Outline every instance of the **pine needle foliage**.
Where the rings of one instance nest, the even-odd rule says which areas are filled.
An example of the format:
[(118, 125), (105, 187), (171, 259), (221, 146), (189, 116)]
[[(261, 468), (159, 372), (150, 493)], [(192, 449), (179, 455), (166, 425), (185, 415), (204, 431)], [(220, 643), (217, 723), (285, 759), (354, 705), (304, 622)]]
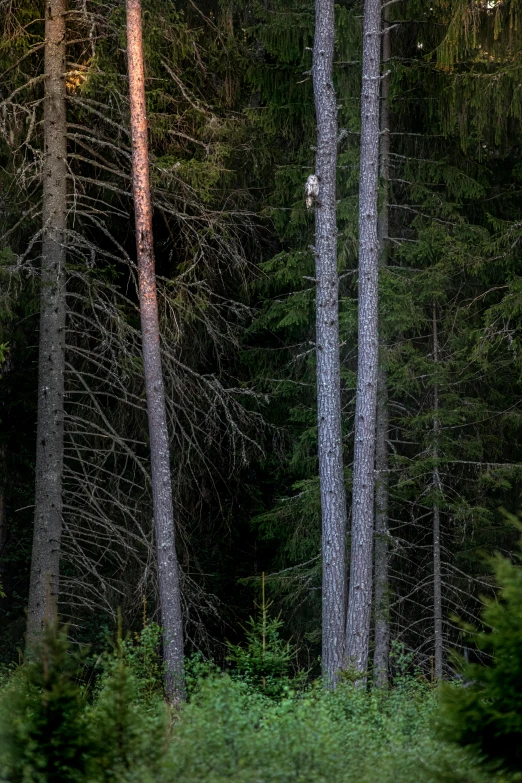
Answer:
[(272, 617), (269, 613), (272, 604), (266, 601), (265, 594), (265, 582), (263, 573), (262, 586), (262, 600), (256, 617), (251, 616), (245, 628), (246, 642), (245, 646), (228, 643), (228, 660), (233, 664), (236, 673), (255, 689), (268, 696), (275, 697), (280, 696), (290, 688), (289, 668), (295, 657), (295, 651), (290, 643), (283, 640), (280, 635), (283, 624), (280, 616)]
[(30, 657), (14, 674), (2, 697), (0, 709), (1, 763), (0, 779), (14, 783), (75, 783), (83, 779), (86, 772), (90, 747), (85, 714), (85, 697), (79, 679), (83, 669), (83, 653), (71, 650), (66, 630), (48, 624), (41, 641)]
[(450, 132), (458, 128), (462, 145), (468, 147), (475, 145), (484, 149), (506, 143), (519, 126), (522, 118), (522, 94), (520, 86), (522, 63), (522, 50), (520, 44), (520, 33), (522, 21), (522, 5), (519, 0), (492, 0), (485, 2), (455, 0), (449, 3), (439, 3), (437, 10), (446, 28), (446, 34), (436, 50), (437, 67), (451, 75), (446, 96), (446, 130)]
[[(93, 703), (88, 712), (88, 721), (93, 750), (90, 768), (92, 779), (100, 783), (118, 783), (122, 781), (151, 781), (158, 773), (164, 749), (167, 723), (167, 714), (155, 675), (157, 670), (154, 662), (149, 673), (135, 663), (148, 658), (149, 648), (147, 644), (141, 656), (135, 645), (129, 657), (129, 646), (118, 639), (114, 652), (104, 660), (103, 671)], [(153, 680), (156, 684), (156, 689), (152, 685)]]
[(514, 771), (522, 772), (522, 567), (519, 554), (518, 562), (514, 562), (498, 554), (493, 561), (494, 574), (501, 591), (496, 599), (486, 599), (482, 617), (485, 629), (474, 636), (478, 649), (489, 657), (488, 664), (470, 663), (463, 667), (463, 687), (446, 684), (442, 687), (443, 735), (465, 746), (472, 746), (492, 764), (505, 766)]
[[(118, 783), (146, 782), (158, 779), (166, 747), (168, 717), (161, 693), (162, 672), (153, 659), (156, 654), (159, 636), (156, 626), (145, 629), (143, 643), (141, 639), (122, 641), (120, 632), (112, 652), (100, 657), (95, 667), (89, 666), (85, 651), (72, 646), (66, 627), (48, 626), (40, 644), (35, 647), (30, 658), (13, 673), (0, 694), (0, 782), (7, 783)], [(101, 671), (97, 680), (92, 677), (101, 664)]]

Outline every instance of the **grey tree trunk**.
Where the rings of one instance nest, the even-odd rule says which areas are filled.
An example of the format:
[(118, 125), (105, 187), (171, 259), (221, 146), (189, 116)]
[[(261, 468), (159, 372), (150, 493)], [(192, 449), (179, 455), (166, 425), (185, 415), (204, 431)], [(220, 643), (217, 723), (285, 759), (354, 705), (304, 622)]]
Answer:
[(337, 105), (332, 73), (334, 48), (334, 0), (316, 0), (316, 17), (312, 69), (317, 128), (316, 174), (319, 180), (319, 192), (315, 207), (316, 328), (318, 423), (318, 443), (322, 522), (322, 658), (323, 674), (329, 685), (334, 686), (344, 662), (344, 637), (346, 608), (346, 522), (347, 518), (342, 446), (339, 337), (336, 196), (337, 130)]
[(133, 183), (143, 355), (149, 429), (155, 541), (156, 545), (161, 619), (164, 635), (165, 690), (167, 699), (178, 703), (185, 698), (183, 632), (178, 565), (175, 547), (174, 517), (166, 410), (160, 348), (160, 338), (152, 228), (152, 207), (149, 176), (148, 141), (143, 53), (141, 0), (126, 0), (127, 20), (127, 43), (132, 145)]
[[(440, 426), (438, 412), (439, 408), (438, 387), (436, 383), (433, 392), (433, 406), (434, 410), (433, 429), (434, 443), (433, 448), (433, 456), (434, 464), (432, 480), (436, 497), (433, 507), (433, 573), (434, 595), (434, 677), (436, 681), (441, 680), (443, 675), (443, 639), (442, 616), (442, 586), (441, 563), (440, 518), (440, 508), (438, 498), (442, 492), (442, 487), (438, 465), (439, 450), (438, 445), (438, 438)], [(433, 355), (435, 366), (439, 360), (439, 354), (436, 305), (433, 304)]]
[[(388, 683), (388, 664), (390, 639), (389, 616), (389, 526), (388, 517), (389, 495), (388, 454), (388, 431), (389, 427), (388, 412), (387, 372), (381, 361), (378, 372), (377, 395), (376, 446), (375, 531), (374, 571), (375, 607), (375, 622), (374, 681), (377, 687), (386, 687)], [(387, 265), (388, 237), (390, 122), (389, 97), (389, 79), (386, 75), (381, 82), (381, 105), (380, 126), (381, 130), (380, 151), (380, 175), (383, 194), (381, 206), (379, 212), (378, 231), (381, 269)], [(391, 55), (391, 45), (389, 25), (389, 7), (385, 6), (383, 13), (383, 24), (382, 59), (384, 66), (389, 62)], [(381, 352), (385, 345), (381, 334), (380, 342)]]
[(386, 370), (380, 367), (378, 379), (377, 421), (376, 430), (376, 471), (377, 475), (375, 497), (375, 572), (374, 576), (375, 586), (375, 640), (374, 663), (374, 681), (377, 687), (385, 687), (388, 683), (388, 664), (390, 639), (389, 618), (389, 574), (388, 519), (389, 493), (388, 480), (388, 406)]
[(67, 205), (66, 91), (65, 85), (67, 0), (45, 0), (45, 59), (43, 194), (43, 230), (41, 276), (39, 361), (34, 527), (28, 608), (27, 645), (31, 644), (42, 630), (45, 620), (55, 621), (57, 609), (62, 523), (62, 494), (63, 458), (66, 282), (65, 277)]
[(356, 397), (352, 516), (352, 538), (346, 639), (346, 664), (362, 674), (367, 671), (371, 620), (374, 513), (374, 472), (378, 360), (378, 267), (379, 263), (378, 210), (380, 62), (381, 54), (381, 15), (380, 0), (365, 0), (364, 11), (362, 88), (362, 107), (359, 201), (359, 267), (358, 290), (358, 372)]

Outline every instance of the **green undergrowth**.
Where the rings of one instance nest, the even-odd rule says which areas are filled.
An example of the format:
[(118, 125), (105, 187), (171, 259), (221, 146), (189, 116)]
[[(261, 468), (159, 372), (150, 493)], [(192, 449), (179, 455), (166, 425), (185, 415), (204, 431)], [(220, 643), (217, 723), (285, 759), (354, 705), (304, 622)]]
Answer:
[(227, 676), (209, 678), (183, 709), (174, 728), (162, 780), (183, 783), (336, 783), (419, 783), (423, 781), (454, 781), (477, 783), (493, 779), (480, 770), (472, 756), (451, 743), (441, 742), (434, 734), (438, 711), (437, 695), (425, 685), (413, 679), (385, 693), (375, 691), (368, 693), (350, 683), (343, 684), (333, 693), (326, 692), (317, 684), (299, 694), (288, 693), (280, 700), (272, 700)]
[(71, 650), (64, 632), (49, 632), (39, 656), (16, 669), (0, 690), (0, 782), (5, 783), (200, 783), (426, 783), (433, 781), (484, 783), (494, 778), (481, 771), (473, 756), (455, 745), (437, 738), (438, 695), (424, 681), (406, 677), (386, 692), (368, 692), (346, 681), (333, 693), (325, 691), (318, 682), (294, 690), (288, 678), (277, 697), (267, 695), (262, 686), (234, 674), (223, 673), (198, 658), (189, 662), (190, 700), (178, 711), (164, 707), (159, 682), (152, 677), (147, 661), (153, 647), (149, 633), (144, 654), (138, 645), (120, 643), (101, 663), (93, 685), (86, 673), (85, 657)]
[[(123, 639), (120, 631), (112, 649), (97, 657), (72, 645), (65, 629), (48, 627), (39, 646), (25, 662), (0, 677), (0, 783), (509, 783), (522, 779), (514, 760), (509, 774), (500, 771), (505, 765), (479, 741), (478, 709), (483, 718), (481, 737), (506, 729), (500, 714), (518, 715), (518, 671), (511, 659), (519, 655), (521, 578), (519, 567), (499, 561), (498, 575), (502, 600), (489, 606), (485, 618), (499, 630), (482, 647), (496, 647), (490, 668), (473, 670), (474, 679), (436, 689), (419, 673), (411, 675), (411, 659), (397, 643), (392, 655), (395, 680), (389, 690), (367, 689), (347, 675), (333, 692), (292, 668), (293, 647), (280, 638), (281, 619), (271, 619), (265, 599), (245, 630), (244, 646), (228, 645), (230, 670), (226, 673), (200, 655), (189, 658), (186, 665), (188, 701), (178, 709), (166, 707), (162, 697), (161, 628), (150, 623), (141, 632)], [(509, 700), (505, 694), (504, 683), (509, 683)]]

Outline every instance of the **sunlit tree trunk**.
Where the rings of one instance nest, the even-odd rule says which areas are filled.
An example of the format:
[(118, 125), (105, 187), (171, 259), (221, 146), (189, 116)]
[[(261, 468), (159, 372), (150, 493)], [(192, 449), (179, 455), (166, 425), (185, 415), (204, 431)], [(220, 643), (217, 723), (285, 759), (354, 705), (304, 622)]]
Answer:
[[(436, 383), (433, 392), (433, 407), (434, 411), (433, 428), (433, 458), (434, 464), (432, 481), (435, 494), (435, 500), (433, 506), (433, 553), (434, 615), (434, 676), (436, 681), (442, 679), (443, 673), (443, 639), (442, 616), (442, 586), (441, 563), (440, 516), (439, 498), (442, 490), (438, 461), (439, 454), (438, 441), (440, 425), (438, 413), (439, 409), (438, 386)], [(436, 367), (439, 360), (439, 353), (436, 304), (433, 304), (433, 358)]]
[[(385, 687), (388, 682), (388, 664), (390, 639), (389, 616), (389, 550), (388, 546), (389, 530), (388, 511), (389, 503), (388, 448), (388, 430), (389, 426), (388, 405), (387, 373), (381, 357), (381, 362), (378, 372), (377, 397), (376, 443), (375, 534), (374, 569), (375, 609), (375, 619), (374, 682), (379, 687)], [(381, 129), (380, 152), (380, 175), (383, 194), (381, 207), (379, 211), (378, 230), (381, 269), (387, 265), (388, 237), (389, 183), (390, 178), (389, 165), (390, 138), (389, 77), (383, 76), (381, 87), (381, 106), (380, 125)], [(383, 13), (382, 61), (385, 68), (391, 57), (391, 46), (389, 24), (389, 7), (385, 6)], [(380, 344), (381, 350), (385, 347), (381, 332)]]
[(132, 142), (133, 181), (142, 339), (150, 444), (154, 523), (156, 545), (161, 619), (164, 635), (165, 689), (168, 700), (178, 702), (185, 696), (184, 675), (183, 628), (180, 596), (179, 573), (175, 547), (174, 518), (165, 397), (160, 352), (160, 339), (152, 229), (152, 208), (149, 177), (148, 144), (143, 53), (141, 6), (140, 0), (126, 0), (127, 18), (127, 44)]
[(65, 277), (67, 200), (66, 90), (65, 85), (67, 0), (47, 0), (44, 4), (45, 24), (45, 89), (44, 104), (43, 212), (40, 311), (39, 358), (34, 528), (28, 608), (27, 643), (31, 644), (41, 631), (46, 619), (53, 622), (57, 610), (62, 523), (65, 339), (66, 283)]
[(322, 657), (323, 673), (330, 687), (335, 685), (339, 671), (343, 667), (346, 591), (346, 501), (344, 479), (342, 445), (340, 375), (337, 247), (336, 192), (337, 134), (337, 105), (332, 73), (334, 48), (334, 0), (316, 0), (316, 19), (312, 68), (317, 128), (316, 174), (319, 179), (319, 193), (315, 208), (316, 316), (316, 336), (319, 464), (322, 520), (322, 557), (323, 575), (322, 598)]
[(359, 200), (359, 266), (358, 289), (358, 368), (356, 398), (352, 509), (352, 536), (346, 640), (346, 663), (362, 674), (367, 671), (368, 663), (373, 583), (374, 485), (377, 384), (379, 346), (378, 341), (378, 267), (379, 263), (378, 210), (380, 66), (381, 52), (381, 13), (380, 0), (365, 0), (364, 12), (361, 115), (361, 136)]

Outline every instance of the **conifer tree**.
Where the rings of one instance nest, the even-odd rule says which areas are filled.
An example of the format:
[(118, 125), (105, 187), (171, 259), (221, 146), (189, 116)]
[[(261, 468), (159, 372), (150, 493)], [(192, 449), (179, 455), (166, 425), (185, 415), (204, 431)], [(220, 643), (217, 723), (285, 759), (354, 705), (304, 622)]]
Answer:
[[(378, 372), (376, 423), (376, 446), (375, 461), (376, 475), (375, 498), (375, 532), (374, 559), (375, 641), (373, 667), (375, 683), (380, 687), (384, 687), (388, 680), (388, 661), (390, 641), (389, 548), (388, 540), (389, 532), (389, 519), (388, 432), (389, 428), (387, 375), (384, 352), (386, 345), (383, 333), (383, 324), (380, 322), (380, 362)], [(390, 73), (384, 73), (382, 78), (381, 93), (380, 126), (381, 131), (380, 146), (380, 175), (383, 194), (379, 210), (378, 229), (381, 271), (386, 265), (388, 253), (390, 170), (390, 108), (389, 101)], [(382, 56), (383, 67), (388, 67), (391, 59), (391, 36), (389, 18), (389, 8), (387, 5), (383, 10)]]
[(316, 177), (318, 181), (318, 193), (313, 194), (315, 210), (316, 314), (316, 352), (319, 472), (321, 497), (323, 586), (322, 591), (322, 663), (324, 676), (330, 686), (334, 685), (343, 664), (346, 580), (345, 571), (346, 502), (344, 480), (342, 437), (339, 338), (339, 286), (337, 264), (337, 205), (336, 182), (337, 146), (337, 104), (333, 78), (333, 62), (335, 31), (334, 0), (316, 0), (316, 17), (312, 69), (317, 128)]
[[(480, 652), (485, 655), (482, 662), (460, 661), (460, 668), (466, 682), (466, 687), (458, 688), (446, 683), (441, 690), (442, 720), (439, 725), (439, 730), (446, 739), (479, 751), (483, 759), (492, 764), (493, 768), (506, 768), (519, 774), (522, 761), (522, 690), (521, 686), (522, 636), (521, 627), (522, 611), (522, 569), (519, 564), (497, 553), (492, 562), (497, 584), (500, 588), (498, 597), (484, 600), (482, 615), (484, 630), (469, 629), (467, 636), (469, 641), (473, 640)], [(513, 517), (512, 521), (519, 527), (520, 521)]]
[(29, 780), (44, 783), (73, 783), (85, 779), (89, 758), (93, 748), (87, 725), (85, 712), (86, 698), (79, 681), (85, 655), (71, 649), (66, 630), (54, 625), (47, 625), (34, 644), (31, 658), (17, 670), (3, 694), (0, 716), (2, 732), (2, 779), (20, 783)]
[(141, 0), (127, 0), (127, 36), (133, 172), (133, 181), (140, 306), (144, 368), (151, 452), (151, 468), (154, 522), (161, 616), (164, 633), (165, 687), (167, 699), (178, 702), (184, 698), (183, 628), (178, 567), (174, 536), (174, 518), (165, 397), (160, 350), (160, 339), (152, 228), (152, 207), (149, 176), (149, 164), (142, 31)]
[[(411, 295), (419, 321), (396, 338), (405, 351), (403, 369), (393, 380), (395, 412), (402, 405), (403, 416), (394, 415), (393, 423), (403, 434), (394, 435), (395, 442), (410, 441), (411, 445), (399, 445), (394, 461), (393, 516), (405, 520), (411, 515), (411, 525), (396, 526), (394, 566), (403, 561), (404, 569), (393, 575), (396, 633), (407, 639), (433, 676), (440, 678), (448, 639), (459, 640), (447, 617), (450, 612), (463, 614), (472, 621), (477, 609), (477, 576), (485, 578), (475, 551), (479, 540), (489, 549), (495, 534), (504, 540), (509, 534), (495, 518), (492, 500), (502, 481), (509, 494), (518, 473), (517, 463), (507, 464), (516, 451), (483, 427), (482, 421), (502, 421), (506, 396), (493, 392), (492, 376), (503, 377), (504, 392), (509, 388), (514, 358), (495, 356), (486, 346), (490, 341), (483, 303), (500, 296), (509, 265), (506, 258), (491, 264), (502, 230), (491, 214), (509, 215), (508, 198), (501, 180), (509, 176), (509, 148), (489, 149), (499, 125), (484, 126), (486, 73), (501, 67), (500, 44), (492, 29), (508, 8), (486, 8), (486, 4), (435, 4), (426, 11), (426, 21), (437, 19), (439, 25), (419, 25), (414, 19), (420, 7), (408, 9), (413, 17), (400, 38), (403, 56), (411, 55), (411, 64), (398, 67), (403, 85), (423, 84), (408, 112), (408, 101), (397, 100), (403, 133), (396, 133), (397, 148), (391, 158), (396, 187), (393, 207), (394, 267), (398, 276), (400, 263), (411, 269)], [(424, 94), (438, 95), (436, 117), (420, 107)], [(433, 353), (433, 301), (437, 303), (438, 356)], [(474, 363), (486, 351), (497, 370)], [(497, 85), (494, 90), (501, 105), (510, 93)], [(439, 60), (438, 70), (427, 64), (430, 50)], [(511, 425), (513, 438), (518, 428), (515, 415)], [(404, 386), (405, 370), (414, 382)], [(460, 47), (460, 53), (451, 66), (451, 56)], [(485, 192), (495, 193), (493, 200), (484, 199)], [(410, 467), (399, 477), (401, 463)], [(487, 465), (494, 454), (499, 462)], [(505, 116), (497, 121), (506, 129)], [(480, 82), (480, 99), (474, 92)], [(469, 48), (461, 46), (467, 35)], [(448, 21), (451, 33), (445, 41)]]
[(237, 673), (241, 676), (252, 686), (268, 696), (278, 697), (284, 693), (290, 682), (289, 671), (295, 652), (290, 643), (281, 638), (280, 631), (283, 626), (283, 622), (280, 617), (271, 616), (270, 611), (272, 604), (265, 599), (265, 575), (262, 573), (262, 588), (261, 603), (258, 607), (257, 617), (251, 616), (245, 629), (246, 642), (245, 646), (228, 643), (228, 659), (234, 666)]
[(381, 44), (381, 13), (380, 0), (365, 0), (364, 11), (363, 43), (359, 207), (358, 338), (357, 386), (354, 431), (354, 450), (350, 579), (346, 636), (346, 662), (361, 674), (366, 672), (368, 664), (373, 583), (372, 576), (374, 520), (374, 470), (378, 367), (378, 276), (379, 254), (378, 221), (378, 192), (380, 117), (379, 111)]
[(37, 442), (35, 471), (36, 475), (34, 530), (28, 609), (27, 642), (31, 643), (43, 629), (44, 621), (55, 617), (58, 597), (62, 526), (62, 491), (63, 467), (66, 282), (65, 277), (67, 214), (67, 145), (65, 72), (66, 68), (67, 0), (48, 0), (45, 5), (45, 86), (43, 127), (44, 133), (41, 288), (40, 311)]

